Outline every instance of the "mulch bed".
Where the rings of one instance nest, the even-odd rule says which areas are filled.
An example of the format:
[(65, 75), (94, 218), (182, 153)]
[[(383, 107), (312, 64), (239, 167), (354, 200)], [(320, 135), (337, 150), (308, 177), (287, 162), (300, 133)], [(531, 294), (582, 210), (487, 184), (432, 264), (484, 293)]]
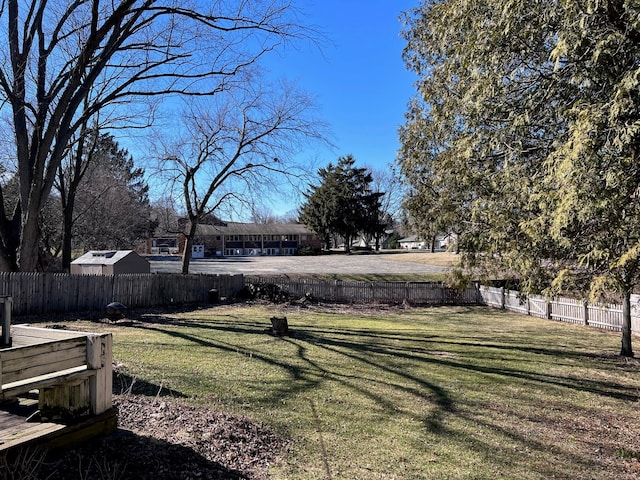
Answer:
[(128, 394), (114, 397), (114, 405), (119, 409), (119, 429), (115, 432), (64, 454), (56, 459), (47, 461), (40, 466), (38, 478), (147, 480), (154, 479), (181, 480), (202, 479), (240, 479), (263, 480), (269, 478), (268, 472), (269, 466), (280, 461), (287, 447), (287, 442), (280, 438), (266, 427), (245, 418), (185, 404), (175, 400)]

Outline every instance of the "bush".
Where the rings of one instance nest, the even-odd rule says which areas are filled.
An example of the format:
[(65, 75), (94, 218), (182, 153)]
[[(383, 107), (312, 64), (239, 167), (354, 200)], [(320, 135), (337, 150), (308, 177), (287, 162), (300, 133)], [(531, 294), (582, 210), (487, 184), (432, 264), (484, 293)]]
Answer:
[(312, 256), (321, 254), (321, 250), (317, 248), (314, 248), (310, 246), (303, 246), (298, 249), (296, 253), (297, 256)]
[(289, 300), (290, 295), (289, 292), (283, 289), (279, 286), (275, 284), (260, 282), (262, 283), (254, 283), (246, 285), (238, 294), (238, 297), (245, 300), (251, 300), (255, 299), (266, 300), (273, 303), (283, 303)]

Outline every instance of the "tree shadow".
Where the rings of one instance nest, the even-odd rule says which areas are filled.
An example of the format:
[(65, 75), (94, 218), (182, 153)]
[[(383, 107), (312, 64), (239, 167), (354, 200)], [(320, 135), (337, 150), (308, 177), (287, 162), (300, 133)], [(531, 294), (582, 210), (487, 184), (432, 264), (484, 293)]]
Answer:
[[(431, 364), (456, 370), (462, 370), (511, 379), (531, 382), (540, 386), (551, 385), (581, 392), (586, 392), (627, 401), (637, 401), (638, 395), (634, 388), (614, 382), (576, 378), (571, 376), (542, 373), (531, 370), (483, 365), (481, 361), (490, 359), (480, 355), (480, 361), (466, 362), (436, 354), (430, 344), (487, 349), (486, 351), (514, 351), (572, 359), (593, 358), (594, 354), (590, 352), (577, 352), (553, 348), (519, 345), (446, 340), (436, 335), (420, 335), (418, 328), (413, 332), (374, 331), (363, 329), (312, 327), (297, 328), (281, 339), (296, 345), (298, 358), (307, 366), (296, 365), (284, 359), (275, 358), (252, 348), (163, 328), (159, 325), (182, 327), (196, 326), (200, 329), (204, 329), (242, 334), (255, 334), (267, 331), (268, 319), (263, 323), (236, 320), (220, 323), (158, 316), (139, 327), (153, 330), (207, 347), (249, 355), (255, 359), (288, 372), (291, 376), (292, 383), (271, 392), (271, 401), (275, 404), (290, 395), (311, 389), (330, 378), (340, 382), (388, 408), (396, 408), (388, 400), (358, 387), (352, 382), (348, 384), (349, 375), (344, 372), (327, 369), (310, 358), (306, 344), (330, 350), (334, 354), (366, 365), (414, 384), (416, 388), (397, 387), (404, 391), (434, 401), (441, 413), (454, 411), (453, 399), (440, 386), (391, 365), (389, 359)], [(437, 414), (429, 425), (437, 431), (440, 422)], [(415, 347), (420, 342), (425, 343), (424, 347)]]
[(130, 394), (139, 395), (160, 397), (187, 398), (189, 397), (183, 393), (166, 387), (162, 384), (158, 385), (141, 378), (132, 376), (122, 370), (114, 369), (112, 376), (112, 394), (117, 395)]
[(71, 451), (63, 452), (52, 452), (41, 466), (38, 478), (82, 478), (88, 480), (101, 480), (107, 478), (116, 478), (122, 480), (176, 480), (204, 478), (214, 480), (240, 480), (252, 478), (247, 473), (229, 468), (215, 461), (206, 458), (191, 448), (144, 435), (140, 435), (128, 430), (119, 429), (112, 433), (85, 444)]
[[(500, 384), (524, 385), (534, 390), (556, 387), (562, 396), (582, 392), (629, 402), (636, 402), (638, 398), (637, 388), (613, 379), (583, 378), (568, 369), (560, 373), (544, 369), (546, 364), (556, 365), (564, 361), (578, 364), (596, 359), (608, 360), (601, 368), (606, 369), (615, 359), (592, 351), (564, 348), (550, 341), (521, 344), (509, 338), (503, 342), (497, 337), (467, 335), (463, 336), (422, 334), (418, 327), (407, 330), (351, 328), (347, 324), (334, 327), (318, 324), (291, 325), (292, 334), (280, 338), (266, 337), (264, 342), (286, 342), (294, 348), (286, 357), (273, 355), (258, 341), (245, 342), (246, 335), (263, 334), (270, 321), (246, 320), (232, 316), (214, 321), (183, 318), (157, 317), (136, 326), (150, 329), (203, 346), (243, 355), (286, 372), (288, 381), (269, 383), (257, 378), (254, 391), (259, 392), (261, 404), (277, 407), (289, 398), (304, 394), (315, 399), (315, 392), (327, 382), (335, 382), (359, 397), (368, 399), (380, 407), (380, 414), (392, 422), (401, 416), (420, 423), (424, 429), (481, 456), (491, 456), (493, 462), (509, 469), (514, 459), (512, 450), (501, 452), (473, 428), (462, 430), (455, 426), (457, 421), (475, 425), (481, 431), (491, 431), (524, 452), (546, 452), (549, 446), (534, 435), (525, 434), (507, 424), (492, 423), (480, 413), (481, 405), (457, 405), (457, 395), (429, 375), (429, 371), (447, 369), (455, 377), (456, 371)], [(567, 444), (553, 444), (553, 458), (587, 469), (604, 469), (601, 457), (574, 451)], [(389, 389), (428, 407), (426, 411), (395, 403), (393, 396), (382, 393)], [(545, 478), (558, 474), (557, 464), (537, 462), (534, 470)], [(314, 352), (316, 348), (324, 349), (337, 360), (325, 363)], [(518, 423), (535, 422), (520, 411), (509, 412)], [(523, 354), (534, 355), (537, 360), (531, 365), (523, 360)], [(214, 332), (237, 334), (222, 341)], [(188, 331), (190, 326), (198, 328), (199, 333)], [(547, 428), (555, 429), (551, 419)], [(355, 365), (352, 370), (344, 365)], [(414, 364), (418, 368), (405, 368)], [(178, 332), (171, 327), (181, 327)]]
[[(354, 336), (360, 339), (362, 334), (343, 330), (338, 333), (342, 339), (335, 338), (337, 331), (329, 335), (325, 333), (309, 332), (305, 334), (306, 341), (332, 349), (332, 351), (385, 370), (385, 367), (371, 360), (377, 356), (379, 358), (390, 357), (407, 360), (412, 362), (427, 363), (459, 370), (464, 370), (543, 384), (556, 386), (628, 401), (638, 401), (638, 393), (635, 387), (615, 382), (590, 380), (564, 375), (556, 375), (521, 369), (483, 365), (474, 356), (475, 361), (464, 362), (438, 355), (426, 347), (402, 346), (397, 343), (391, 345), (384, 343), (370, 343), (350, 340), (349, 337)], [(449, 342), (438, 339), (433, 342), (439, 345), (450, 345), (501, 350), (511, 350), (548, 355), (552, 357), (560, 356), (575, 359), (593, 359), (595, 354), (587, 352), (575, 352), (553, 349), (467, 342)], [(401, 371), (394, 370), (389, 372), (400, 376), (404, 376), (409, 380), (417, 380)], [(424, 342), (428, 344), (433, 340), (425, 337)], [(479, 360), (487, 359), (482, 356)]]

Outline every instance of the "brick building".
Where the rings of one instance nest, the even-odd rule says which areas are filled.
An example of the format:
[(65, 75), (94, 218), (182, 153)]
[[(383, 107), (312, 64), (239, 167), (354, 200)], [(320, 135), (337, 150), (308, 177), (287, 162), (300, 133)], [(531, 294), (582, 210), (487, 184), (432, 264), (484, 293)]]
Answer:
[[(192, 252), (193, 258), (224, 256), (261, 256), (296, 255), (302, 247), (317, 250), (321, 249), (321, 242), (315, 234), (302, 224), (263, 224), (228, 222), (222, 222), (216, 225), (199, 224), (197, 228)], [(185, 243), (185, 234), (180, 233), (158, 235), (148, 239), (141, 253), (156, 255), (161, 254), (182, 255)]]

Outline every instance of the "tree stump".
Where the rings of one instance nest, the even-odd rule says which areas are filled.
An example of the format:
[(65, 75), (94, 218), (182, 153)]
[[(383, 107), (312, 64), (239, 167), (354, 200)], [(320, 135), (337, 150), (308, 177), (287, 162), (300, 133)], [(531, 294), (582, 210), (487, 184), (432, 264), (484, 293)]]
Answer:
[(271, 317), (272, 329), (273, 334), (278, 336), (282, 336), (288, 334), (289, 330), (288, 326), (288, 322), (286, 317)]

